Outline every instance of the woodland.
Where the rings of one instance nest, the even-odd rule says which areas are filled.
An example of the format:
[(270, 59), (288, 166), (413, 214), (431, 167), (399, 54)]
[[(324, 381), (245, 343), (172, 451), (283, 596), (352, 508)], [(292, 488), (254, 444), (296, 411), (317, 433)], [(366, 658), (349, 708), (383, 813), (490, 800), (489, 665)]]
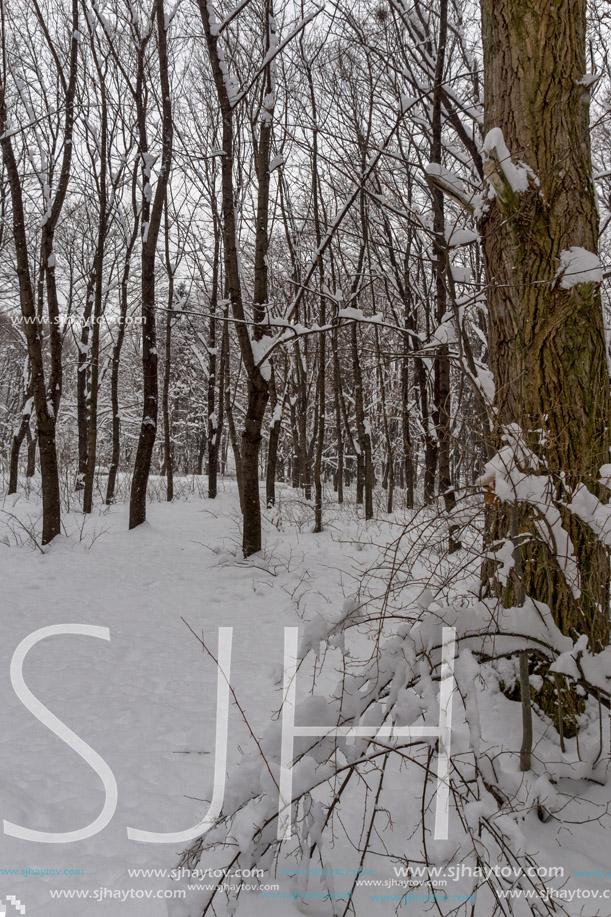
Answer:
[[(609, 901), (583, 902), (570, 882), (548, 888), (536, 866), (570, 860), (589, 833), (594, 858), (608, 826), (609, 711), (611, 707), (611, 265), (611, 10), (582, 0), (0, 0), (0, 475), (3, 560), (28, 554), (42, 585), (70, 545), (88, 543), (110, 588), (115, 572), (103, 552), (118, 537), (128, 564), (150, 566), (157, 536), (167, 538), (165, 577), (199, 533), (188, 512), (202, 512), (199, 542), (235, 572), (263, 570), (290, 596), (301, 635), (291, 657), (306, 697), (300, 714), (327, 725), (329, 732), (294, 742), (293, 829), (277, 830), (284, 765), (273, 715), (253, 729), (240, 697), (249, 696), (248, 674), (226, 680), (247, 735), (230, 771), (223, 806), (178, 856), (167, 852), (163, 864), (195, 870), (210, 861), (229, 869), (329, 863), (340, 849), (361, 871), (372, 863), (515, 870), (473, 877), (463, 901), (450, 894), (410, 906), (416, 914), (611, 914)], [(289, 907), (314, 914), (400, 913), (407, 892), (374, 901), (356, 876), (343, 897), (325, 882), (314, 906), (301, 879)], [(230, 577), (206, 598), (219, 606), (181, 636), (212, 664), (211, 691), (222, 668), (212, 630), (224, 626), (249, 592), (233, 595)], [(218, 882), (170, 905), (175, 917), (266, 913), (260, 900)], [(444, 678), (454, 678), (452, 741), (442, 725)], [(283, 716), (294, 702), (286, 672), (271, 706)], [(449, 798), (450, 835), (434, 834), (435, 806)], [(390, 798), (406, 792), (420, 808), (398, 815)], [(232, 537), (231, 559), (213, 543), (220, 523)], [(183, 583), (185, 598), (209, 588), (195, 575)], [(416, 730), (440, 718), (435, 740)], [(325, 556), (340, 578), (324, 582)]]

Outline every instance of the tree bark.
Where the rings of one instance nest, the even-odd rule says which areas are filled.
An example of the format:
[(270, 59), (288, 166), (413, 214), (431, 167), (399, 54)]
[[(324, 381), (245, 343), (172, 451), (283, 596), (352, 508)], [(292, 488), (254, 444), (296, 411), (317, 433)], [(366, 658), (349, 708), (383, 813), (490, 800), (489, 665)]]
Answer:
[(244, 514), (243, 496), (242, 475), (241, 449), (233, 415), (233, 407), (230, 383), (231, 365), (229, 343), (229, 324), (225, 313), (223, 325), (222, 350), (223, 360), (221, 383), (230, 441), (232, 448), (236, 473), (236, 482), (239, 496), (241, 513)]
[(212, 284), (210, 301), (209, 336), (208, 346), (209, 362), (208, 390), (207, 395), (208, 425), (208, 497), (213, 500), (217, 495), (217, 488), (220, 428), (220, 414), (222, 403), (222, 398), (219, 391), (219, 414), (216, 410), (217, 360), (217, 311), (218, 297), (220, 241), (216, 218), (214, 222), (215, 235)]
[(90, 368), (90, 391), (88, 416), (87, 461), (83, 499), (83, 513), (92, 513), (97, 453), (98, 402), (99, 391), (100, 324), (103, 306), (104, 258), (108, 217), (107, 208), (107, 155), (108, 133), (107, 101), (103, 73), (98, 66), (101, 100), (101, 133), (100, 156), (98, 236), (96, 244), (93, 325), (91, 336)]
[(165, 245), (166, 269), (168, 281), (167, 308), (165, 322), (164, 359), (162, 396), (162, 409), (164, 441), (164, 470), (166, 477), (166, 502), (172, 502), (174, 494), (174, 460), (172, 436), (172, 421), (170, 403), (170, 388), (172, 369), (172, 323), (175, 302), (174, 279), (175, 272), (171, 264), (171, 259), (169, 231), (168, 201), (166, 196), (165, 209)]
[[(434, 366), (434, 409), (433, 418), (436, 426), (439, 483), (439, 491), (444, 501), (445, 509), (450, 521), (456, 503), (450, 467), (451, 425), (451, 386), (448, 344), (440, 344)], [(448, 301), (446, 283), (446, 274), (450, 268), (445, 239), (445, 212), (443, 191), (433, 185), (431, 191), (433, 202), (433, 272), (435, 284), (436, 308), (436, 319), (438, 326), (446, 319)], [(433, 99), (431, 151), (431, 162), (441, 164), (442, 156), (442, 99), (447, 33), (447, 0), (439, 0), (439, 30)], [(457, 527), (450, 522), (449, 529), (449, 553), (453, 553), (460, 549), (461, 545), (457, 537)]]
[[(227, 65), (219, 45), (218, 25), (211, 19), (211, 6), (204, 0), (199, 0), (199, 8), (222, 117), (222, 195), (224, 264), (227, 292), (232, 308), (240, 350), (247, 376), (247, 407), (240, 451), (242, 484), (241, 495), (243, 518), (243, 553), (246, 558), (261, 549), (262, 543), (259, 483), (259, 460), (263, 418), (269, 394), (269, 366), (259, 357), (261, 341), (264, 335), (263, 324), (267, 316), (268, 276), (267, 260), (270, 174), (270, 156), (275, 97), (270, 60), (264, 70), (264, 92), (260, 115), (260, 130), (255, 157), (258, 184), (255, 239), (252, 340), (248, 331), (242, 293), (235, 208), (233, 173), (234, 165), (234, 110), (226, 78)], [(271, 0), (265, 2), (266, 54), (270, 50), (275, 27)]]
[[(490, 314), (490, 359), (495, 378), (499, 429), (517, 423), (524, 439), (554, 483), (554, 498), (573, 544), (580, 576), (580, 595), (577, 599), (568, 587), (558, 561), (537, 535), (533, 512), (525, 504), (521, 505), (519, 532), (532, 536), (521, 547), (525, 593), (548, 604), (561, 631), (571, 636), (587, 633), (592, 651), (602, 650), (609, 640), (609, 562), (607, 552), (587, 526), (564, 511), (562, 504), (579, 482), (604, 499), (598, 480), (600, 466), (609, 462), (611, 412), (600, 293), (596, 283), (580, 283), (567, 290), (557, 275), (561, 253), (575, 246), (597, 253), (598, 230), (591, 163), (587, 89), (580, 83), (586, 71), (586, 0), (482, 0), (486, 130), (501, 128), (511, 157), (527, 164), (535, 173), (524, 193), (512, 187), (492, 150), (484, 169), (495, 195), (481, 221)], [(501, 504), (494, 525), (494, 538), (508, 537), (510, 510)]]
[(121, 279), (120, 294), (120, 310), (116, 341), (113, 348), (111, 366), (111, 400), (112, 422), (112, 445), (105, 503), (109, 506), (114, 502), (116, 483), (120, 462), (120, 452), (121, 420), (119, 410), (119, 376), (121, 355), (125, 334), (128, 306), (129, 280), (131, 268), (131, 256), (137, 239), (139, 222), (136, 198), (137, 179), (138, 169), (134, 168), (132, 184), (132, 208), (134, 216), (134, 221), (131, 235), (126, 241), (125, 257)]
[(334, 390), (335, 424), (337, 459), (336, 484), (337, 500), (338, 504), (343, 504), (344, 500), (344, 445), (342, 429), (341, 388), (341, 377), (338, 350), (338, 323), (335, 319), (332, 334), (333, 367), (334, 373)]
[(271, 414), (266, 472), (266, 506), (269, 508), (274, 506), (276, 502), (276, 491), (277, 463), (284, 401), (279, 402), (276, 384), (275, 374), (273, 371), (270, 383), (270, 406)]
[(142, 334), (143, 408), (142, 421), (135, 461), (130, 498), (129, 528), (133, 529), (146, 520), (146, 494), (156, 436), (158, 412), (158, 362), (155, 315), (155, 278), (156, 250), (172, 160), (173, 126), (168, 63), (166, 27), (163, 0), (156, 0), (156, 15), (159, 61), (160, 86), (163, 112), (161, 165), (152, 205), (149, 205), (152, 169), (146, 132), (144, 89), (144, 59), (146, 39), (141, 43), (137, 73), (138, 87), (137, 96), (139, 137), (143, 187), (142, 208), (142, 254), (141, 258)]
[(30, 427), (30, 420), (32, 409), (32, 391), (31, 382), (29, 382), (25, 392), (20, 425), (14, 432), (12, 438), (9, 465), (9, 483), (7, 493), (8, 495), (15, 494), (18, 488), (19, 474), (19, 457), (22, 444)]
[(83, 317), (78, 340), (78, 349), (76, 391), (78, 447), (78, 467), (75, 490), (80, 491), (84, 489), (87, 471), (88, 437), (88, 400), (90, 373), (90, 352), (91, 318), (94, 300), (95, 272), (92, 271), (86, 290), (86, 297), (83, 312)]

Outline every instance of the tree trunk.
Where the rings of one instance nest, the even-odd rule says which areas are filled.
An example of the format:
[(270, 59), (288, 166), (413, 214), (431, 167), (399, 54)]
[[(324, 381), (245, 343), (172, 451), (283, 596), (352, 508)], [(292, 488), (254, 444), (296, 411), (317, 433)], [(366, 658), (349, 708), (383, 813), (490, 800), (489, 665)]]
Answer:
[(83, 313), (83, 317), (78, 344), (78, 351), (76, 389), (78, 452), (78, 469), (75, 490), (80, 491), (84, 489), (87, 472), (88, 436), (88, 402), (90, 371), (90, 352), (91, 318), (94, 302), (95, 272), (92, 271), (86, 290), (86, 298)]
[(101, 136), (99, 190), (99, 211), (98, 234), (95, 261), (95, 291), (90, 361), (91, 372), (88, 420), (87, 461), (83, 501), (83, 513), (91, 513), (93, 508), (93, 495), (97, 454), (98, 403), (99, 393), (100, 326), (103, 304), (104, 260), (107, 220), (107, 192), (106, 169), (108, 124), (106, 94), (102, 72), (98, 69), (101, 97)]
[(172, 351), (171, 340), (174, 293), (173, 286), (175, 282), (171, 274), (168, 286), (168, 306), (165, 323), (164, 368), (162, 394), (162, 407), (164, 438), (164, 472), (166, 476), (166, 502), (172, 502), (174, 493), (174, 462), (172, 442), (172, 425), (170, 405), (170, 388), (172, 361)]
[(36, 472), (36, 457), (37, 437), (32, 432), (29, 423), (26, 429), (27, 445), (27, 453), (26, 478), (33, 478)]
[[(585, 72), (586, 0), (482, 0), (485, 77), (485, 129), (501, 128), (510, 156), (534, 170), (526, 188), (513, 187), (499, 161), (508, 162), (498, 134), (488, 137), (485, 173), (496, 193), (482, 221), (490, 322), (490, 357), (496, 383), (496, 402), (499, 426), (518, 425), (525, 440), (555, 484), (554, 500), (573, 544), (580, 576), (580, 595), (577, 599), (567, 584), (560, 565), (538, 536), (532, 510), (521, 504), (519, 532), (531, 536), (521, 549), (525, 593), (548, 604), (561, 631), (573, 637), (587, 633), (592, 651), (600, 651), (609, 640), (609, 555), (588, 527), (562, 509), (573, 488), (581, 482), (604, 499), (598, 480), (600, 466), (609, 462), (611, 411), (600, 293), (596, 283), (579, 283), (568, 289), (569, 281), (557, 276), (561, 254), (575, 246), (597, 253), (598, 229), (591, 164), (587, 90), (581, 82)], [(510, 509), (502, 504), (496, 514), (493, 537), (508, 537)]]
[[(410, 412), (409, 408), (410, 378), (408, 359), (404, 358), (401, 364), (401, 410), (404, 478), (403, 483), (405, 490), (405, 499), (407, 509), (414, 508), (414, 493), (415, 473), (412, 440), (410, 426)], [(409, 353), (409, 336), (404, 334), (404, 344), (405, 352)]]
[(216, 318), (218, 298), (218, 282), (219, 254), (220, 242), (217, 223), (215, 219), (215, 237), (213, 267), (212, 286), (210, 301), (209, 338), (208, 346), (209, 362), (208, 390), (207, 395), (208, 423), (208, 498), (213, 499), (217, 497), (218, 462), (220, 429), (219, 418), (222, 401), (219, 390), (219, 414), (215, 408), (216, 397), (217, 371), (217, 339)]
[(156, 0), (156, 16), (163, 118), (162, 160), (152, 206), (149, 207), (152, 169), (146, 133), (143, 75), (146, 38), (141, 44), (138, 62), (138, 87), (137, 96), (139, 137), (143, 185), (142, 208), (142, 253), (141, 257), (142, 333), (143, 414), (135, 461), (130, 498), (129, 528), (133, 529), (146, 520), (146, 493), (156, 435), (158, 411), (158, 358), (156, 344), (155, 305), (155, 275), (156, 249), (172, 159), (173, 128), (168, 65), (166, 26), (163, 0)]
[[(268, 267), (267, 262), (271, 143), (275, 96), (270, 57), (263, 74), (265, 93), (259, 115), (260, 131), (255, 156), (258, 185), (255, 240), (252, 339), (247, 326), (242, 291), (238, 246), (233, 173), (235, 162), (233, 105), (230, 98), (226, 76), (227, 65), (219, 44), (219, 32), (212, 8), (205, 0), (199, 0), (199, 8), (222, 117), (222, 173), (223, 249), (227, 292), (236, 324), (236, 332), (247, 377), (248, 400), (240, 453), (242, 482), (241, 497), (243, 516), (243, 551), (245, 558), (261, 549), (261, 512), (259, 488), (259, 457), (263, 419), (268, 398), (269, 363), (260, 357), (268, 299)], [(267, 55), (275, 42), (275, 27), (271, 0), (266, 0), (265, 9), (266, 33), (265, 47)]]
[[(229, 323), (225, 314), (223, 326), (223, 333), (222, 344), (223, 362), (221, 383), (229, 436), (233, 453), (236, 473), (236, 481), (239, 497), (241, 513), (244, 514), (241, 452), (233, 415), (233, 408), (230, 384), (231, 369), (229, 343)], [(235, 384), (239, 382), (239, 372)]]
[(365, 520), (373, 519), (373, 469), (370, 425), (365, 413), (363, 383), (358, 343), (358, 323), (353, 321), (351, 329), (351, 350), (355, 383), (355, 390), (354, 395), (357, 431), (359, 450), (357, 461), (357, 503), (362, 503), (364, 496), (365, 514)]
[(386, 393), (386, 384), (384, 376), (384, 366), (381, 351), (379, 337), (379, 330), (376, 326), (375, 331), (376, 353), (378, 367), (382, 417), (386, 443), (387, 458), (384, 476), (384, 486), (387, 491), (387, 514), (393, 513), (393, 503), (395, 478), (394, 471), (394, 459), (393, 438), (391, 434), (390, 424), (388, 416)]
[[(439, 491), (444, 501), (445, 510), (450, 520), (455, 507), (456, 501), (450, 469), (451, 401), (450, 366), (448, 344), (439, 344), (439, 352), (434, 365), (434, 421), (436, 426), (439, 482)], [(445, 212), (443, 191), (433, 185), (431, 189), (434, 215), (433, 230), (433, 268), (436, 298), (436, 319), (438, 326), (446, 319), (447, 305), (446, 272), (450, 269), (445, 236)], [(433, 100), (431, 152), (431, 162), (441, 164), (442, 154), (442, 120), (441, 113), (447, 30), (447, 0), (440, 0), (439, 13), (439, 32)], [(457, 527), (450, 521), (449, 530), (449, 552), (453, 553), (461, 548), (457, 535)]]
[(279, 402), (276, 386), (275, 374), (273, 372), (270, 382), (270, 405), (271, 415), (269, 435), (266, 477), (266, 504), (268, 508), (273, 507), (276, 502), (276, 493), (275, 488), (277, 473), (277, 467), (278, 451), (284, 402)]
[(162, 396), (162, 408), (164, 443), (164, 469), (161, 473), (166, 475), (166, 502), (172, 502), (174, 494), (174, 460), (172, 436), (172, 421), (170, 405), (170, 388), (172, 368), (172, 321), (174, 313), (175, 298), (174, 285), (174, 271), (171, 264), (171, 258), (168, 207), (168, 201), (166, 195), (165, 210), (165, 243), (166, 269), (168, 280), (167, 309), (165, 323), (164, 359)]
[[(318, 417), (314, 464), (315, 512), (314, 534), (323, 531), (323, 499), (322, 464), (326, 426), (326, 333), (322, 333), (319, 338), (318, 349), (318, 369), (316, 386)], [(311, 68), (308, 66), (307, 71), (314, 128), (312, 139), (312, 174), (311, 187), (313, 206), (315, 233), (317, 249), (320, 250), (322, 239), (319, 191), (318, 126), (317, 107)], [(322, 255), (318, 258), (318, 270), (320, 291), (319, 324), (323, 329), (326, 324), (326, 299), (323, 291), (325, 282), (324, 259)]]
[(338, 332), (337, 323), (334, 323), (332, 335), (333, 347), (334, 389), (335, 423), (337, 458), (336, 487), (338, 505), (344, 502), (344, 445), (342, 429), (341, 388), (341, 377), (338, 352)]
[(120, 298), (120, 311), (117, 335), (112, 354), (111, 371), (112, 448), (105, 503), (110, 506), (114, 501), (116, 483), (120, 462), (120, 443), (121, 423), (119, 409), (119, 375), (121, 355), (124, 340), (128, 307), (129, 281), (131, 266), (131, 255), (138, 236), (138, 209), (136, 201), (136, 193), (138, 173), (138, 169), (134, 168), (132, 184), (132, 199), (134, 218), (134, 223), (131, 236), (126, 240), (127, 244), (124, 265), (121, 279)]
[[(30, 428), (30, 420), (32, 408), (32, 400), (31, 383), (26, 390), (20, 425), (14, 432), (11, 445), (9, 468), (9, 483), (7, 493), (9, 495), (16, 493), (18, 488), (19, 472), (19, 457), (22, 444), (24, 439)], [(30, 451), (28, 447), (28, 460)]]

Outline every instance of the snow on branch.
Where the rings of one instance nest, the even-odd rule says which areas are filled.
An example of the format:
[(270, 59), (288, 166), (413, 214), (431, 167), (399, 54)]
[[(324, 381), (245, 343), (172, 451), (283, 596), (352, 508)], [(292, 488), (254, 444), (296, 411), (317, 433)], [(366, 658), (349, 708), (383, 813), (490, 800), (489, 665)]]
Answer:
[(484, 205), (481, 194), (470, 190), (460, 178), (451, 171), (436, 163), (429, 163), (424, 170), (430, 182), (451, 198), (469, 213), (479, 215)]
[(293, 29), (281, 42), (273, 44), (259, 67), (246, 86), (240, 91), (234, 94), (231, 98), (231, 107), (234, 108), (247, 96), (253, 86), (265, 70), (292, 40), (304, 30), (307, 25), (323, 11), (324, 6), (316, 6), (313, 10), (302, 18)]
[(581, 247), (574, 246), (560, 253), (560, 265), (555, 278), (562, 289), (569, 290), (576, 286), (587, 283), (601, 283), (603, 279), (603, 270), (598, 255)]
[(493, 194), (501, 191), (499, 178), (495, 183), (495, 165), (497, 168), (496, 172), (514, 195), (528, 191), (530, 179), (538, 187), (539, 180), (532, 169), (524, 163), (520, 162), (514, 163), (504, 138), (502, 130), (497, 127), (491, 129), (485, 137), (482, 149), (485, 171), (493, 186), (491, 190)]
[(573, 545), (569, 535), (563, 525), (563, 520), (555, 495), (557, 487), (554, 479), (545, 473), (538, 458), (525, 443), (521, 430), (517, 424), (511, 424), (506, 427), (502, 437), (506, 444), (486, 463), (484, 474), (477, 480), (477, 484), (492, 489), (499, 500), (508, 503), (524, 503), (536, 509), (535, 527), (542, 540), (556, 558), (574, 597), (578, 599), (581, 593), (580, 574)]

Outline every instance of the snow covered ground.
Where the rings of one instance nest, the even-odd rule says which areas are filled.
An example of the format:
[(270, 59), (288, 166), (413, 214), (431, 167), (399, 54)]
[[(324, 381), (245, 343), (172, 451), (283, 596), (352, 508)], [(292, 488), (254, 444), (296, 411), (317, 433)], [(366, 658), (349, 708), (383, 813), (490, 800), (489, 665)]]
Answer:
[[(74, 622), (110, 628), (110, 643), (84, 636), (54, 636), (33, 648), (23, 668), (26, 682), (35, 695), (104, 758), (116, 775), (119, 791), (118, 809), (110, 825), (95, 837), (71, 844), (49, 845), (0, 836), (0, 869), (84, 870), (83, 876), (0, 876), (1, 889), (25, 902), (28, 914), (55, 915), (117, 914), (117, 899), (93, 903), (50, 899), (49, 889), (164, 888), (168, 883), (129, 878), (128, 867), (173, 867), (183, 846), (142, 844), (127, 840), (126, 826), (152, 831), (176, 832), (197, 823), (207, 808), (201, 801), (212, 781), (217, 670), (181, 618), (216, 649), (218, 626), (234, 627), (232, 668), (235, 687), (254, 730), (262, 730), (279, 701), (273, 677), (282, 663), (283, 627), (300, 623), (299, 612), (342, 600), (342, 591), (354, 592), (358, 563), (366, 554), (333, 542), (331, 533), (315, 537), (294, 530), (288, 534), (268, 523), (266, 556), (245, 563), (239, 554), (239, 513), (235, 494), (221, 494), (215, 502), (199, 500), (150, 505), (148, 524), (129, 534), (125, 505), (87, 520), (83, 531), (58, 539), (44, 556), (30, 542), (20, 546), (0, 544), (0, 571), (3, 605), (0, 669), (3, 702), (0, 711), (1, 814), (10, 822), (43, 831), (64, 832), (87, 825), (98, 815), (104, 800), (103, 785), (92, 769), (25, 709), (13, 691), (9, 677), (10, 658), (20, 641), (40, 627)], [(37, 518), (39, 506), (22, 498), (4, 504), (6, 524), (27, 542), (24, 530), (13, 519)], [(123, 912), (136, 915), (166, 914), (165, 902), (127, 900)], [(238, 747), (247, 737), (247, 730), (234, 709), (231, 715), (230, 760), (239, 757)]]
[[(151, 503), (147, 525), (128, 533), (126, 507), (122, 504), (84, 519), (75, 513), (67, 517), (67, 533), (42, 554), (26, 533), (40, 513), (35, 497), (6, 498), (0, 518), (0, 578), (3, 604), (0, 673), (3, 700), (0, 709), (1, 817), (14, 824), (45, 832), (70, 832), (91, 823), (103, 808), (104, 792), (98, 775), (26, 709), (15, 694), (9, 675), (10, 660), (20, 641), (41, 627), (73, 623), (109, 627), (110, 642), (83, 635), (50, 636), (34, 647), (25, 660), (24, 678), (31, 691), (109, 764), (118, 784), (118, 805), (111, 823), (92, 838), (67, 844), (43, 844), (0, 834), (0, 898), (15, 895), (32, 915), (51, 917), (165, 917), (168, 913), (196, 917), (203, 892), (193, 891), (187, 902), (151, 896), (171, 893), (177, 884), (161, 874), (130, 875), (130, 870), (173, 870), (186, 844), (146, 844), (127, 839), (127, 828), (176, 833), (197, 823), (206, 812), (212, 786), (217, 672), (214, 664), (182, 619), (216, 652), (218, 626), (233, 626), (232, 683), (254, 733), (262, 735), (278, 708), (284, 627), (303, 625), (320, 615), (334, 617), (357, 588), (361, 576), (378, 560), (380, 547), (396, 537), (400, 515), (365, 526), (351, 505), (329, 508), (325, 533), (311, 534), (311, 510), (293, 491), (283, 490), (279, 508), (266, 516), (264, 553), (245, 562), (240, 555), (239, 510), (231, 485), (213, 502), (191, 493), (171, 504)], [(558, 788), (580, 798), (563, 797), (563, 812), (544, 824), (533, 809), (524, 813), (521, 844), (541, 865), (563, 867), (564, 876), (547, 883), (555, 889), (611, 891), (611, 869), (605, 849), (610, 826), (608, 788), (584, 779)], [(518, 784), (519, 705), (506, 700), (490, 672), (479, 684), (482, 741), (494, 747), (496, 765)], [(420, 838), (409, 836), (418, 784), (398, 768), (392, 810), (377, 822), (376, 844), (417, 860)], [(435, 912), (431, 899), (391, 900), (403, 887), (359, 885), (354, 903), (357, 915)], [(237, 917), (329, 913), (329, 903), (318, 899), (270, 899), (253, 890), (239, 897)], [(430, 843), (429, 856), (440, 868), (468, 861), (460, 830), (452, 828), (450, 842)], [(611, 916), (611, 899), (574, 898), (554, 902), (569, 915)], [(234, 704), (230, 714), (229, 769), (250, 742), (248, 730)], [(561, 758), (555, 732), (537, 719), (535, 760)], [(400, 861), (381, 855), (366, 860), (372, 882), (395, 882)], [(325, 889), (316, 878), (296, 880), (267, 871), (263, 882), (289, 894), (297, 889)], [(327, 866), (353, 871), (360, 859), (344, 840), (327, 851)], [(470, 739), (464, 716), (456, 722), (455, 749), (468, 756)], [(316, 690), (331, 690), (335, 676), (332, 653)], [(544, 905), (515, 901), (512, 913), (545, 913)], [(472, 882), (449, 880), (447, 894), (470, 893)], [(226, 861), (217, 850), (199, 866), (210, 869)], [(337, 876), (333, 885), (339, 893), (352, 887), (352, 880)], [(608, 758), (609, 730), (606, 715), (602, 723), (604, 756)], [(487, 917), (485, 896), (480, 896), (474, 917)], [(359, 825), (358, 797), (346, 818)], [(575, 877), (578, 870), (601, 871), (600, 877)], [(299, 677), (304, 694), (310, 687), (306, 669)], [(337, 900), (336, 914), (343, 913), (348, 901)], [(76, 892), (83, 897), (58, 897), (59, 892)], [(225, 917), (221, 898), (214, 913)]]

